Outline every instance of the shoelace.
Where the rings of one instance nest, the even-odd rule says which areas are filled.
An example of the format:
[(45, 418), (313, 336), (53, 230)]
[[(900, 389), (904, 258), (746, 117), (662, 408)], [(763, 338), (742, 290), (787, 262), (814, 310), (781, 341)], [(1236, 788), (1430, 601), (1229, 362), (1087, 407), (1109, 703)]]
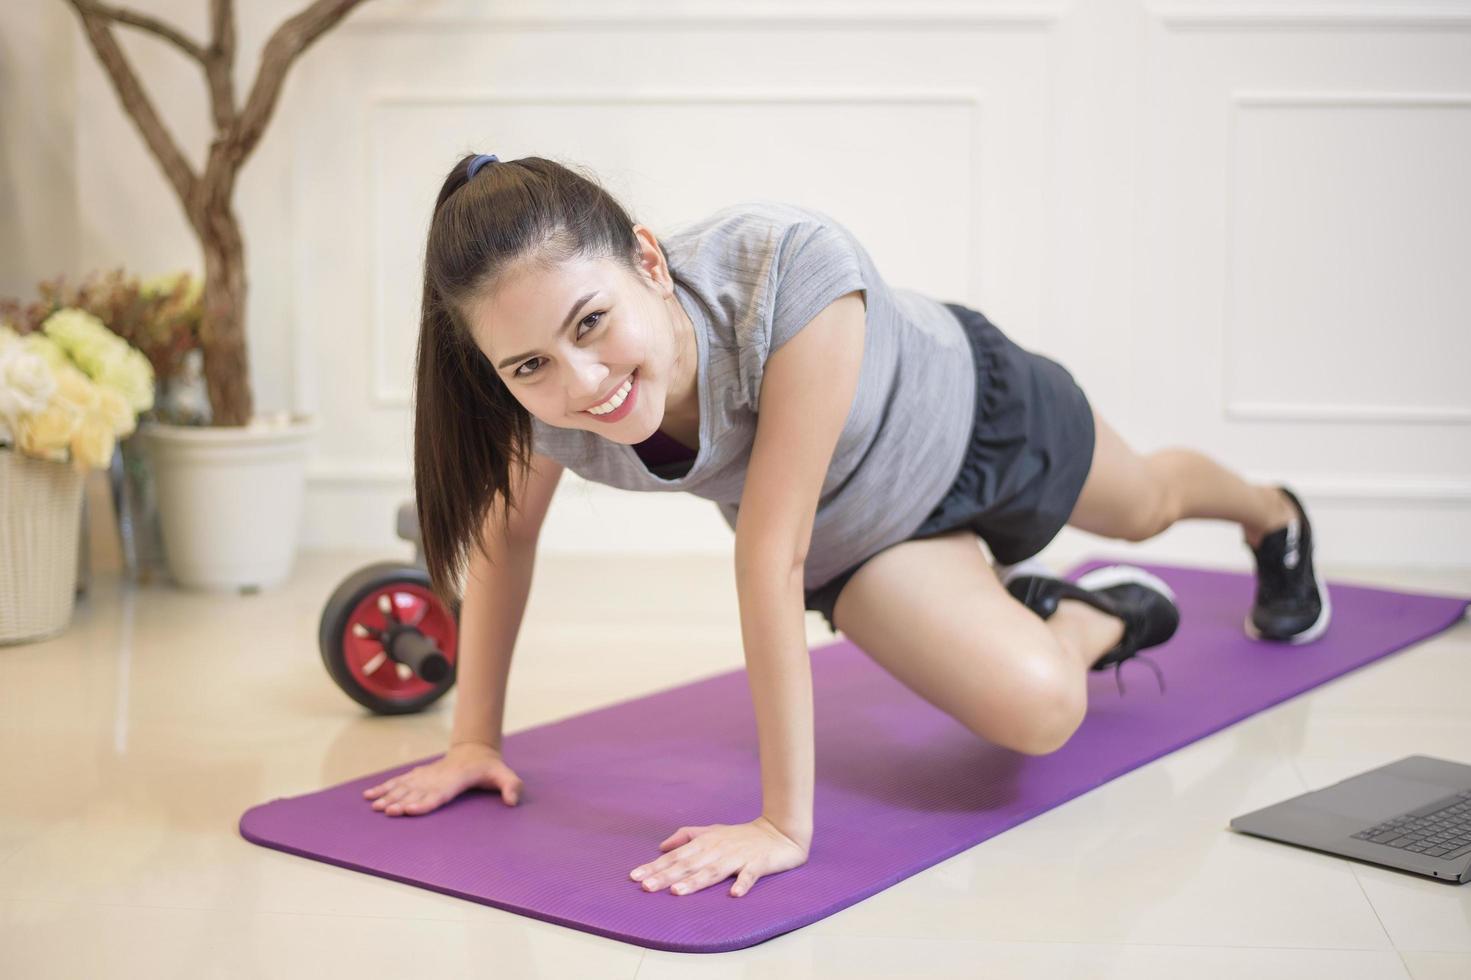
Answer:
[(1137, 653), (1130, 657), (1115, 663), (1115, 676), (1120, 696), (1124, 696), (1125, 692), (1121, 677), (1121, 668), (1126, 661), (1136, 659), (1148, 665), (1155, 674), (1159, 687), (1159, 692), (1162, 696), (1165, 691), (1165, 684), (1162, 671), (1153, 661)]
[[(1121, 675), (1122, 665), (1131, 660), (1139, 660), (1146, 664), (1155, 674), (1159, 688), (1159, 692), (1162, 696), (1165, 691), (1165, 685), (1163, 673), (1159, 666), (1139, 652), (1135, 651), (1127, 657), (1115, 663), (1115, 680), (1121, 697), (1125, 695)], [(1140, 624), (1127, 620), (1126, 629), (1142, 628)]]
[[(1125, 691), (1122, 681), (1121, 672), (1123, 664), (1128, 661), (1137, 659), (1148, 665), (1155, 674), (1161, 696), (1165, 691), (1165, 685), (1163, 673), (1157, 664), (1140, 653), (1136, 652), (1115, 663), (1115, 680), (1121, 697), (1125, 695)], [(1033, 597), (1029, 594), (1023, 601), (1029, 603)], [(1133, 628), (1131, 623), (1129, 628)]]

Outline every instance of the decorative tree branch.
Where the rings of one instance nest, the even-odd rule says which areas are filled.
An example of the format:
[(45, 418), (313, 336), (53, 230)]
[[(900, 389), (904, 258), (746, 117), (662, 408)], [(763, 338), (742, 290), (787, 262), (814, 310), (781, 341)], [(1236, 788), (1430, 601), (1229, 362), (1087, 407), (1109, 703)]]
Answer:
[(211, 96), (211, 106), (217, 130), (224, 130), (233, 125), (236, 111), (233, 72), (235, 60), (235, 25), (231, 0), (211, 0), (212, 41), (205, 65)]
[(72, 0), (82, 19), (82, 25), (98, 57), (111, 79), (126, 110), (132, 117), (146, 143), (164, 170), (165, 175), (188, 210), (188, 203), (195, 196), (198, 180), (176, 143), (163, 124), (131, 66), (106, 24), (111, 14), (94, 11), (93, 5), (80, 0)]
[(317, 0), (311, 6), (286, 21), (275, 31), (262, 52), (261, 65), (240, 120), (237, 136), (241, 145), (241, 157), (250, 154), (258, 141), (275, 108), (289, 67), (308, 47), (345, 17), (362, 0)]
[(85, 1), (81, 5), (87, 7), (98, 16), (109, 19), (153, 33), (173, 43), (190, 56), (199, 61), (204, 62), (206, 55), (204, 49), (173, 27), (145, 14), (140, 14), (121, 7)]
[[(232, 200), (238, 173), (259, 142), (276, 108), (289, 68), (319, 38), (364, 0), (318, 0), (278, 26), (263, 48), (260, 66), (243, 110), (236, 112), (233, 75), (236, 50), (235, 20), (232, 0), (211, 0), (211, 41), (204, 47), (157, 18), (91, 0), (66, 0), (77, 12), (84, 31), (121, 101), (175, 192), (204, 252), (204, 314), (200, 332), (213, 424), (244, 426), (254, 414), (245, 337), (246, 282), (243, 240)], [(204, 67), (216, 135), (209, 144), (203, 175), (195, 173), (165, 126), (112, 33), (112, 23), (134, 27), (168, 41)]]

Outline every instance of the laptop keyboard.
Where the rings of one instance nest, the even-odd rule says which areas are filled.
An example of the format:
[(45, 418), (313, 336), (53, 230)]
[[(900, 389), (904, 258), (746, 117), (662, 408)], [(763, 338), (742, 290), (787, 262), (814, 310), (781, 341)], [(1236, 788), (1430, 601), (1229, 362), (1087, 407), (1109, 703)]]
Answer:
[(1437, 801), (1354, 834), (1354, 838), (1444, 859), (1455, 859), (1471, 851), (1471, 789), (1453, 796)]

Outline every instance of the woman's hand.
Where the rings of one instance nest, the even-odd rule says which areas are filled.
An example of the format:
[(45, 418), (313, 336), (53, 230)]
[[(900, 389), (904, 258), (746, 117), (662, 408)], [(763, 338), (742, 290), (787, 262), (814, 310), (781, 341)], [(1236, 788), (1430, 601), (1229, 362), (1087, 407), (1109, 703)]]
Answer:
[(498, 789), (505, 805), (516, 805), (524, 782), (506, 763), (497, 749), (484, 744), (464, 742), (453, 745), (442, 757), (427, 765), (419, 766), (363, 791), (364, 798), (373, 799), (372, 808), (391, 816), (425, 814), (450, 801), (468, 788)]
[(737, 878), (729, 893), (734, 897), (743, 896), (760, 877), (800, 866), (807, 861), (810, 841), (800, 841), (784, 833), (763, 816), (744, 824), (681, 827), (659, 846), (668, 853), (651, 863), (634, 869), (629, 876), (643, 882), (645, 890), (652, 892), (669, 885), (673, 894), (690, 894), (736, 874)]

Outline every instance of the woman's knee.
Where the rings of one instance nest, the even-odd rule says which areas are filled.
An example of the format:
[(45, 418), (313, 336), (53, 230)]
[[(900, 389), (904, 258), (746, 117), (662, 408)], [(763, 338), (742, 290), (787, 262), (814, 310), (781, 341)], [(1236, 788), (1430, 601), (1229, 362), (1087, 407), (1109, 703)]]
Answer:
[(1032, 754), (1054, 750), (1079, 725), (1085, 707), (1086, 687), (1081, 671), (1046, 623), (1007, 592), (970, 531), (959, 531), (926, 539), (904, 542), (875, 555), (851, 577), (838, 595), (833, 616), (839, 629), (893, 676), (974, 733), (994, 743)]
[(1004, 711), (982, 718), (975, 718), (969, 725), (972, 731), (994, 743), (1028, 755), (1050, 754), (1063, 746), (1081, 724), (1086, 711), (1086, 680), (1066, 662), (1066, 655), (1059, 644), (1056, 648), (1038, 652), (1036, 656), (1024, 658), (1016, 675), (1008, 680), (1009, 690)]
[(1057, 709), (1035, 728), (1030, 738), (1013, 747), (1016, 751), (1031, 755), (1045, 755), (1053, 753), (1064, 746), (1081, 725), (1084, 714), (1082, 708), (1070, 704)]

